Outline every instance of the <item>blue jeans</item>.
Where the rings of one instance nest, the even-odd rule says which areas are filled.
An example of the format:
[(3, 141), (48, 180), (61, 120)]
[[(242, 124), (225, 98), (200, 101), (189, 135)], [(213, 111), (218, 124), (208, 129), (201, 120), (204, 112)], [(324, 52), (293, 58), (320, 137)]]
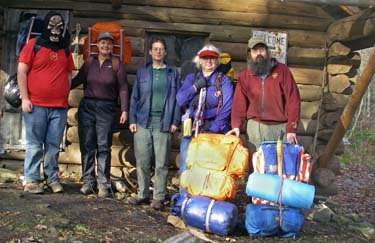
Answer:
[[(188, 147), (191, 141), (192, 137), (181, 137), (180, 144), (180, 155), (179, 172), (179, 176), (187, 169), (186, 166), (186, 159)], [(187, 194), (186, 190), (180, 187), (179, 192), (182, 194)]]
[(171, 133), (167, 132), (160, 132), (160, 118), (153, 118), (146, 128), (137, 125), (137, 131), (134, 135), (134, 151), (136, 160), (137, 178), (139, 189), (138, 197), (143, 199), (146, 198), (150, 198), (150, 193), (149, 189), (150, 185), (150, 180), (151, 168), (153, 153), (155, 156), (155, 173), (154, 180), (153, 199), (165, 200), (166, 193), (169, 158), (171, 147)]
[(34, 182), (38, 183), (41, 181), (40, 168), (41, 161), (44, 154), (44, 172), (47, 184), (50, 184), (55, 182), (59, 182), (58, 171), (58, 163), (59, 147), (62, 140), (64, 130), (67, 118), (67, 108), (50, 108), (35, 106), (34, 105), (31, 113), (23, 112), (22, 114), (26, 132), (26, 150), (24, 168), (25, 181), (28, 183)]

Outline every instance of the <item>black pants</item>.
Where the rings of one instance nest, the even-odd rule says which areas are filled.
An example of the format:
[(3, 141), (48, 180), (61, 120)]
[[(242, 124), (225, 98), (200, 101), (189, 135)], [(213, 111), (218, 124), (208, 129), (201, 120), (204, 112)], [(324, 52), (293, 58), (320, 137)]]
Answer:
[[(110, 175), (111, 155), (112, 135), (112, 131), (115, 115), (115, 108), (116, 104), (114, 101), (98, 100), (100, 99), (83, 98), (80, 104), (78, 112), (78, 128), (82, 166), (82, 177), (84, 183), (90, 183), (95, 186), (97, 182), (99, 187), (110, 188)], [(95, 174), (95, 154), (96, 152), (97, 166), (97, 180)]]

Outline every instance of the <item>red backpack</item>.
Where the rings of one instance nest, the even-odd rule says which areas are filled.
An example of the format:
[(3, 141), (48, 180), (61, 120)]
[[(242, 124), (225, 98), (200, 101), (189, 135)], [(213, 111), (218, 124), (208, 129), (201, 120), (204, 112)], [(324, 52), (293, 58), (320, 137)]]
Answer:
[(89, 28), (88, 36), (84, 37), (83, 56), (84, 60), (87, 60), (88, 56), (99, 53), (96, 44), (99, 33), (104, 32), (109, 32), (113, 35), (114, 39), (114, 44), (113, 55), (119, 57), (122, 63), (127, 64), (131, 63), (131, 44), (122, 27), (118, 24), (114, 22), (96, 22), (93, 26)]

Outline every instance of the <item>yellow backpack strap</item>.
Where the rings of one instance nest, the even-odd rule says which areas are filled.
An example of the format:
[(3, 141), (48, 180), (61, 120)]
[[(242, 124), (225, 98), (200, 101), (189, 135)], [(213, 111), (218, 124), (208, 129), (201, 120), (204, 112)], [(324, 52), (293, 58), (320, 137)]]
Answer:
[(280, 135), (277, 141), (277, 156), (278, 172), (278, 176), (282, 177), (283, 159), (283, 143), (284, 131), (281, 130)]

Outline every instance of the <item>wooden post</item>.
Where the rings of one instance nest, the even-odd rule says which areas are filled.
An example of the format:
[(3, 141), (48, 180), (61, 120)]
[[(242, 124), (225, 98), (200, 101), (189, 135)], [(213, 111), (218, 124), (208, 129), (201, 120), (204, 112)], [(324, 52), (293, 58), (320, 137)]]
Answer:
[(344, 136), (348, 128), (357, 108), (360, 103), (363, 96), (375, 72), (375, 50), (374, 50), (368, 61), (368, 62), (363, 72), (356, 85), (353, 93), (350, 99), (345, 107), (343, 112), (341, 115), (340, 120), (337, 124), (330, 138), (327, 146), (323, 154), (318, 161), (318, 167), (326, 168), (329, 160), (331, 159), (338, 145)]

